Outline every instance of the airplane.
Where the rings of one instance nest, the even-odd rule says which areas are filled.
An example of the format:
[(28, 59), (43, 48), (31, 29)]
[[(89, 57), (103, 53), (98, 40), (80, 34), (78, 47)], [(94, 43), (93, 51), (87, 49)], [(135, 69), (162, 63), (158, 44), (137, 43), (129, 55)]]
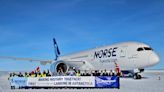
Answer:
[(59, 68), (63, 68), (62, 69), (65, 74), (69, 69), (70, 68), (74, 68), (74, 69), (82, 71), (87, 70), (91, 71), (94, 70), (105, 70), (109, 71), (114, 69), (115, 68), (115, 64), (119, 65), (120, 68), (122, 73), (126, 74), (130, 74), (135, 79), (140, 79), (143, 77), (139, 74), (144, 71), (145, 68), (153, 66), (159, 62), (159, 57), (155, 51), (148, 45), (144, 43), (138, 42), (125, 42), (117, 43), (110, 45), (100, 47), (88, 50), (75, 53), (67, 55), (61, 56), (60, 57), (60, 53), (59, 48), (55, 39), (55, 37), (53, 40), (55, 51), (56, 58), (53, 60), (42, 60), (26, 58), (5, 57), (0, 57), (0, 58), (4, 58), (17, 60), (21, 60), (38, 61), (42, 64), (44, 65), (48, 63), (50, 63), (50, 70), (53, 76), (57, 75)]

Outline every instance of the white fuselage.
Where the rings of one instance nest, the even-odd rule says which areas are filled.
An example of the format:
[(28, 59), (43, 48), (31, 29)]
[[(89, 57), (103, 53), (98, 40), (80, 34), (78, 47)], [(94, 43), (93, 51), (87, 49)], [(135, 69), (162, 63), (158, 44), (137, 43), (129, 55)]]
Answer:
[[(135, 42), (122, 42), (124, 43), (112, 44), (114, 45), (105, 46), (81, 52), (72, 54), (59, 57), (59, 60), (67, 61), (67, 63), (72, 62), (69, 64), (73, 64), (78, 66), (77, 62), (83, 62), (83, 64), (79, 64), (79, 67), (77, 67), (81, 70), (102, 70), (107, 69), (105, 70), (110, 70), (115, 68), (115, 63), (117, 63), (121, 69), (121, 70), (125, 70), (142, 69), (156, 64), (159, 62), (159, 58), (157, 54), (147, 45), (143, 43)], [(73, 60), (76, 63), (72, 63)]]

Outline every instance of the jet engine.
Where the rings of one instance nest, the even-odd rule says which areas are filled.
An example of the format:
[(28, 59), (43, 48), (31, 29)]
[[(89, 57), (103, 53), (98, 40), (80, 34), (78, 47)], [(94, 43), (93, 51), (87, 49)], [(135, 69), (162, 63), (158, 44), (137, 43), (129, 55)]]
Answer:
[(69, 65), (62, 61), (56, 61), (52, 63), (50, 67), (50, 72), (51, 70), (52, 75), (57, 75), (57, 74), (60, 69), (64, 72), (62, 73), (66, 73), (68, 71), (69, 67)]

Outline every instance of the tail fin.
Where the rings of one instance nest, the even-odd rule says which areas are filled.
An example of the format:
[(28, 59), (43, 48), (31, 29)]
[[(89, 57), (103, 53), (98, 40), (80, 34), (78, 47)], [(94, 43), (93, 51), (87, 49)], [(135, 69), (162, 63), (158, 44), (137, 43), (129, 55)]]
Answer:
[(54, 47), (56, 57), (55, 60), (57, 60), (60, 54), (60, 52), (56, 41), (54, 37), (53, 39)]

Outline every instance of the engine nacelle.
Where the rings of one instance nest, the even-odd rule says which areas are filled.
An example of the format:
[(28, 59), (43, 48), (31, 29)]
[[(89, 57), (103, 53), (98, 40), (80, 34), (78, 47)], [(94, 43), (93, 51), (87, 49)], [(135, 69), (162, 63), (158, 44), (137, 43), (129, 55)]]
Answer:
[(65, 74), (67, 72), (69, 68), (68, 64), (64, 63), (66, 62), (60, 61), (55, 61), (57, 62), (53, 62), (50, 67), (50, 72), (51, 70), (52, 75), (57, 75), (58, 72), (60, 68), (62, 69)]

